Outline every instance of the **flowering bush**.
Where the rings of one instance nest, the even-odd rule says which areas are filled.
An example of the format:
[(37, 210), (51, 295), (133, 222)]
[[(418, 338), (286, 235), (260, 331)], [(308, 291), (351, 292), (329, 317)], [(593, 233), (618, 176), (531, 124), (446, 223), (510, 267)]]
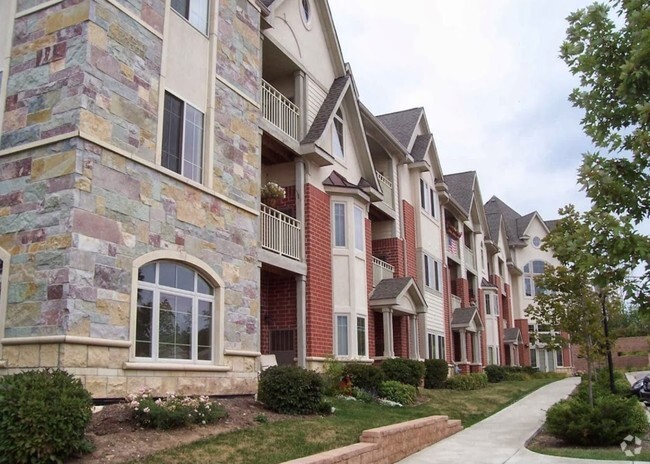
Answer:
[(274, 182), (268, 182), (261, 188), (261, 197), (264, 199), (284, 199), (286, 195), (286, 189)]
[(146, 428), (169, 429), (182, 427), (191, 424), (198, 424), (203, 425), (213, 423), (226, 416), (226, 411), (218, 402), (212, 401), (206, 396), (177, 396), (172, 392), (168, 392), (164, 398), (156, 398), (152, 395), (151, 389), (143, 388), (136, 394), (130, 394), (126, 399), (129, 407), (132, 411), (134, 418), (139, 425)]

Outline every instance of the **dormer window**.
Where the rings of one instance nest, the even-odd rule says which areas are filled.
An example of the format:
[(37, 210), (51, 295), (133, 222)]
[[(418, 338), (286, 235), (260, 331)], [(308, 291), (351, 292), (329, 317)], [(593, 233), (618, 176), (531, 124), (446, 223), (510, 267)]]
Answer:
[(334, 117), (333, 121), (332, 142), (332, 147), (333, 155), (338, 158), (343, 159), (344, 157), (344, 144), (343, 121), (343, 115), (341, 110), (339, 109)]

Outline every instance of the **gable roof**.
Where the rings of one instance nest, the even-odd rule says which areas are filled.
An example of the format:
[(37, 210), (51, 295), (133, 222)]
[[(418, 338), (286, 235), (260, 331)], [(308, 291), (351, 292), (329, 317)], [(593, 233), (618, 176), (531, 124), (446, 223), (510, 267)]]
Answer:
[(518, 236), (521, 237), (525, 235), (525, 232), (532, 220), (536, 213), (535, 212), (531, 212), (526, 215), (521, 217), (516, 220), (517, 230)]
[(504, 343), (509, 344), (517, 344), (520, 342), (524, 342), (519, 328), (504, 328)]
[(424, 110), (422, 107), (421, 107), (380, 115), (376, 117), (395, 137), (404, 147), (408, 149), (411, 139)]
[[(336, 171), (332, 171), (332, 173), (323, 181), (323, 185), (328, 186), (336, 187), (353, 188), (359, 188), (359, 185), (354, 184), (348, 181), (344, 176), (340, 174)], [(366, 180), (362, 179), (364, 182)]]
[(307, 144), (316, 142), (323, 134), (329, 122), (334, 115), (344, 91), (345, 91), (350, 80), (350, 76), (346, 75), (335, 79), (332, 84), (327, 95), (316, 116), (307, 134), (301, 142), (301, 144)]
[(474, 325), (477, 329), (481, 330), (483, 328), (483, 324), (481, 320), (478, 316), (478, 311), (476, 307), (469, 307), (467, 308), (460, 308), (456, 309), (453, 313), (451, 325), (452, 328), (464, 329), (468, 329)]
[(489, 234), (494, 243), (497, 245), (500, 237), (502, 214), (496, 212), (488, 213), (487, 210), (487, 205), (485, 208), (486, 212), (486, 216), (488, 225)]
[(450, 196), (469, 214), (474, 194), (473, 188), (476, 175), (476, 171), (468, 171), (466, 172), (444, 175), (444, 180), (447, 185)]
[(423, 134), (417, 136), (413, 145), (411, 152), (412, 157), (416, 161), (422, 161), (425, 157), (430, 144), (433, 139), (433, 134)]
[(514, 210), (496, 196), (492, 196), (485, 204), (485, 210), (488, 215), (499, 215), (503, 219), (506, 231), (508, 244), (511, 245), (517, 245), (521, 246), (526, 244), (520, 239), (520, 235), (518, 231), (517, 220), (522, 216)]
[(544, 221), (546, 225), (549, 230), (550, 231), (554, 230), (557, 225), (557, 224), (559, 221), (559, 219), (554, 219), (556, 220), (550, 220)]
[[(369, 297), (369, 307), (393, 307), (400, 306), (400, 309), (423, 313), (427, 311), (427, 305), (423, 295), (412, 276), (399, 278), (384, 279), (380, 281), (372, 292)], [(409, 296), (415, 306), (411, 310), (403, 305), (405, 296)]]

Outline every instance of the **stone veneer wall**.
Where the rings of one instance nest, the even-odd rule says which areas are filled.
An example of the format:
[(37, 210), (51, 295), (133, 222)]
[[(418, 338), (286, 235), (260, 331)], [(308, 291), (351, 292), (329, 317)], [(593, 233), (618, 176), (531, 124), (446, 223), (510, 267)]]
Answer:
[[(145, 384), (160, 393), (168, 392), (216, 394), (253, 393), (256, 388), (256, 356), (259, 352), (259, 291), (257, 203), (260, 165), (259, 106), (255, 104), (261, 71), (261, 44), (259, 36), (259, 12), (249, 2), (220, 1), (219, 48), (214, 96), (216, 106), (214, 137), (213, 163), (213, 192), (155, 165), (165, 0), (138, 2), (116, 0), (129, 14), (102, 0), (64, 0), (16, 20), (8, 81), (7, 102), (0, 149), (9, 150), (0, 159), (0, 246), (12, 256), (4, 271), (10, 273), (1, 364), (7, 367), (2, 373), (40, 367), (61, 367), (78, 376), (95, 397), (121, 397)], [(190, 365), (186, 370), (146, 368), (128, 369), (131, 319), (133, 312), (132, 263), (151, 252), (203, 264), (223, 280), (224, 305), (216, 310), (224, 317), (215, 334), (225, 351), (214, 354), (221, 365), (206, 370)], [(19, 11), (44, 3), (38, 0), (19, 0)], [(20, 151), (20, 145), (42, 141), (43, 145)], [(245, 62), (246, 73), (230, 72)]]

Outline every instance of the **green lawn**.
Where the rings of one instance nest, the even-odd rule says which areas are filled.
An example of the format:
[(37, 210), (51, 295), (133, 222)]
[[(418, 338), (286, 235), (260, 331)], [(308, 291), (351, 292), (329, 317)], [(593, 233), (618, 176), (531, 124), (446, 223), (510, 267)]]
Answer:
[(491, 384), (485, 389), (476, 391), (421, 390), (427, 401), (414, 407), (397, 408), (333, 399), (336, 413), (329, 417), (289, 418), (284, 421), (269, 423), (252, 428), (224, 434), (158, 453), (138, 462), (162, 464), (189, 462), (195, 463), (268, 464), (278, 463), (355, 443), (363, 430), (432, 415), (447, 415), (453, 419), (461, 419), (464, 427), (470, 426), (544, 385), (557, 379), (534, 379), (526, 381)]
[(650, 461), (650, 451), (648, 451), (648, 442), (644, 440), (643, 445), (644, 450), (638, 455), (633, 458), (628, 457), (623, 453), (619, 447), (601, 448), (591, 448), (569, 447), (556, 448), (554, 447), (547, 448), (531, 447), (529, 449), (535, 452), (555, 456), (574, 458), (599, 460), (644, 461)]

